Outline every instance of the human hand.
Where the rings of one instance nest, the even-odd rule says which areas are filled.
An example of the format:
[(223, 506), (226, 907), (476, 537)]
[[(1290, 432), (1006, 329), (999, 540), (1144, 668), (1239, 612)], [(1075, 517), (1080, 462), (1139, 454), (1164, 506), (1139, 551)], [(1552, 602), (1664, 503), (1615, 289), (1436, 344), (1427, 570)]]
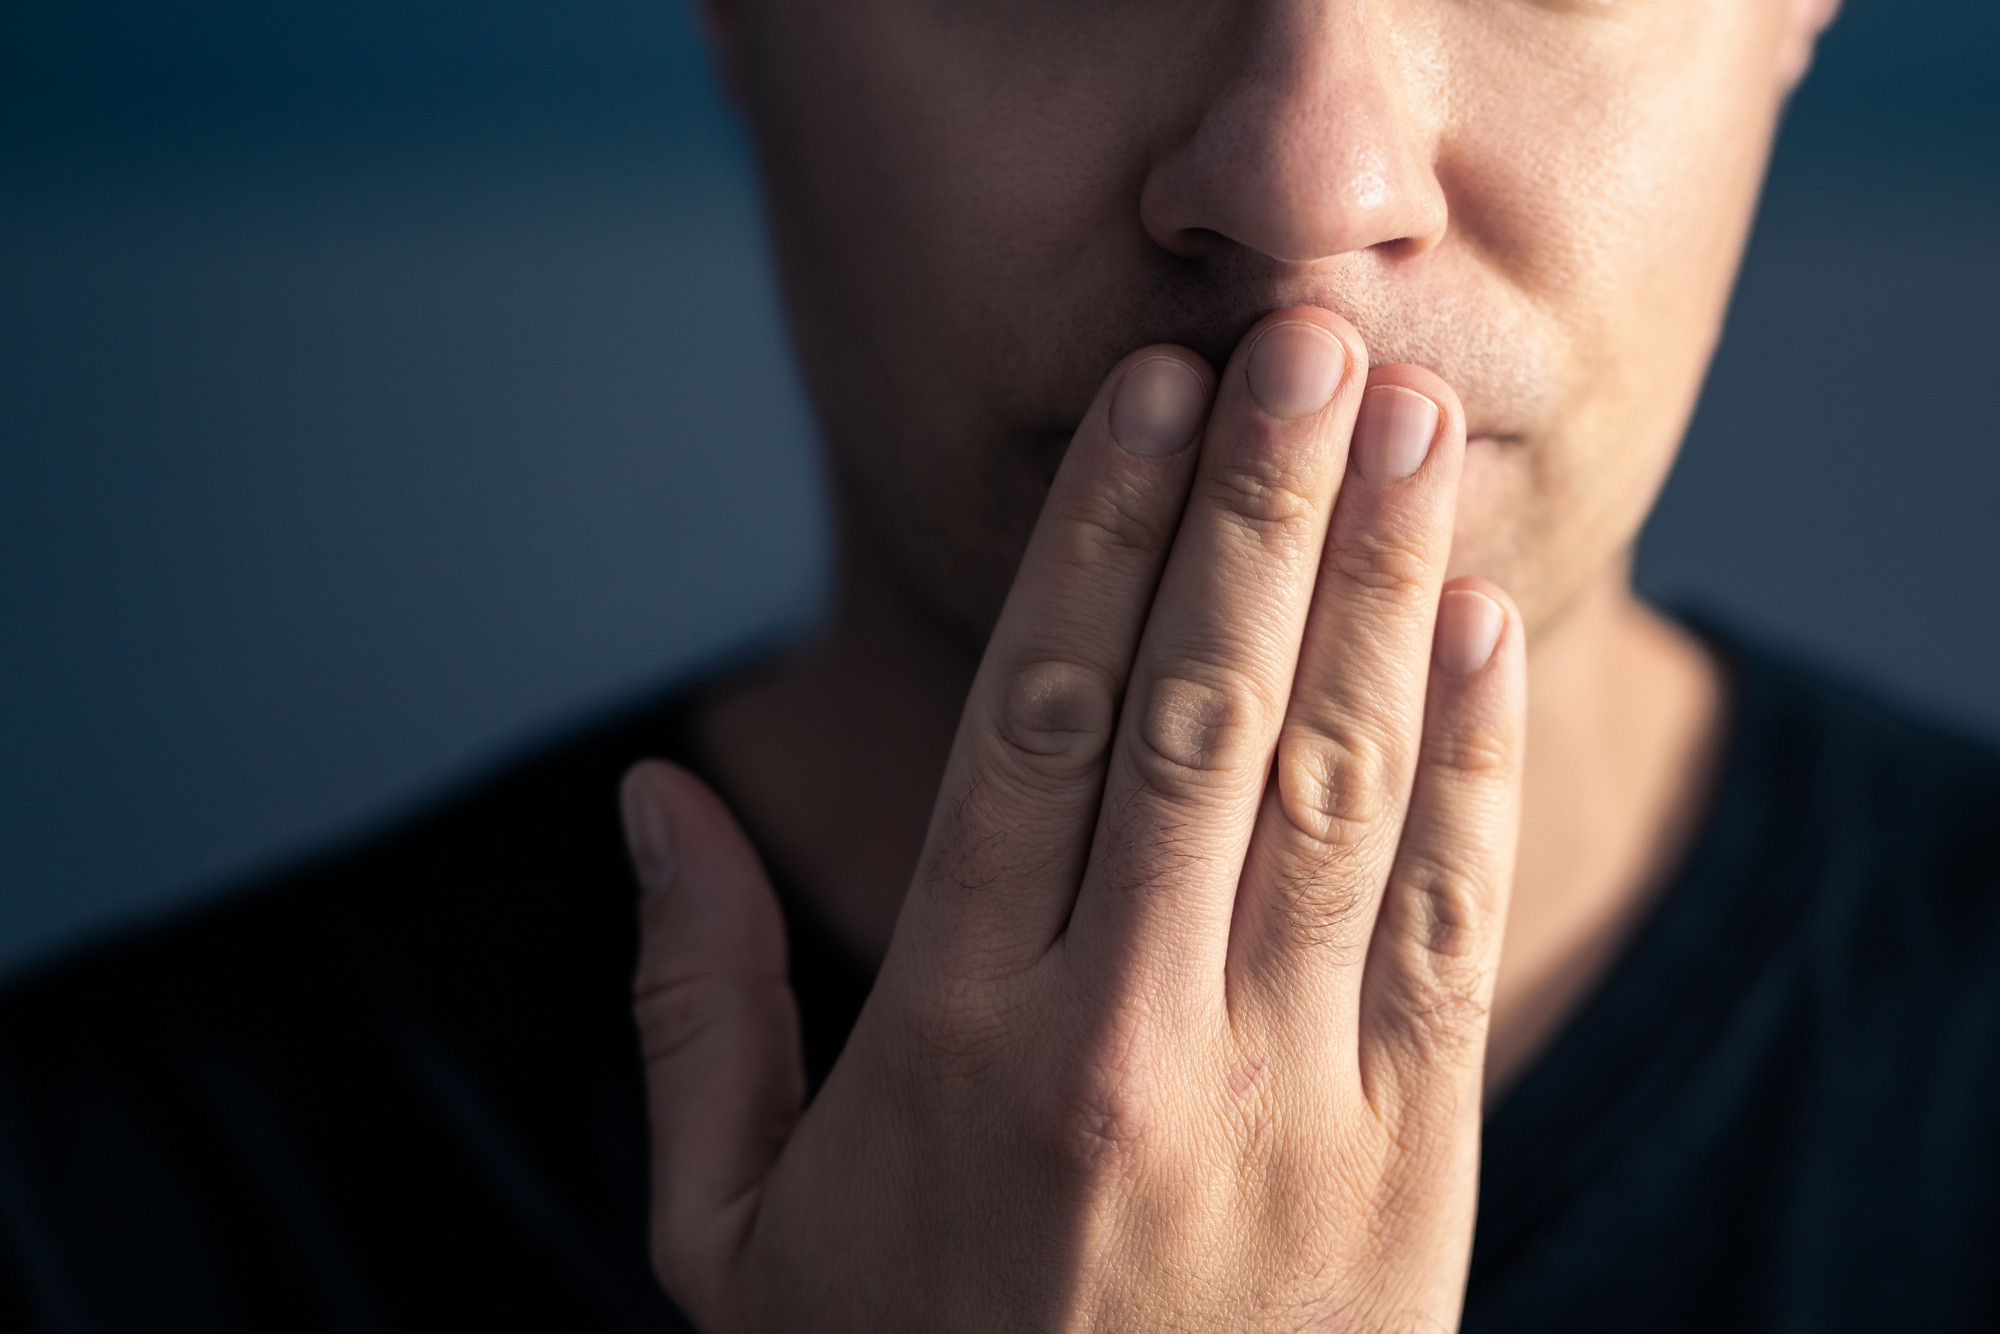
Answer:
[(1184, 348), (1145, 348), (1112, 371), (1067, 452), (969, 697), (918, 869), (876, 986), (826, 1086), (807, 1110), (778, 908), (752, 850), (719, 801), (683, 770), (649, 762), (626, 780), (625, 820), (645, 898), (637, 993), (654, 1143), (653, 1258), (669, 1292), (704, 1330), (1423, 1330), (1456, 1328), (1474, 1221), (1483, 1051), (1518, 818), (1526, 675), (1519, 618), (1502, 592), (1476, 579), (1444, 583), (1464, 447), (1464, 416), (1450, 388), (1415, 366), (1368, 369), (1363, 340), (1339, 317), (1309, 306), (1271, 314), (1248, 333), (1220, 378)]

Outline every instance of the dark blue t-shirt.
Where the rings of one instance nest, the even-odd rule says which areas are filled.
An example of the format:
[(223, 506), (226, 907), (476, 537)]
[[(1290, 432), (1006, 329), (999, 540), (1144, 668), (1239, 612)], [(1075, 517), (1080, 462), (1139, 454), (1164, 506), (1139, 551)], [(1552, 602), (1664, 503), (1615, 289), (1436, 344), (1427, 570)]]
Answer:
[[(681, 1327), (646, 1267), (643, 1105), (627, 993), (635, 946), (631, 884), (614, 809), (617, 779), (634, 759), (663, 753), (704, 768), (687, 726), (700, 693), (685, 691), (530, 759), (382, 837), (184, 918), (47, 967), (0, 994), (0, 1328), (46, 1330), (669, 1330)], [(1950, 1330), (2000, 1327), (2000, 755), (1907, 718), (1855, 691), (1724, 639), (1732, 670), (1733, 734), (1706, 825), (1681, 872), (1599, 991), (1488, 1119), (1467, 1331)], [(792, 902), (794, 976), (815, 1080), (838, 1053), (869, 978)]]

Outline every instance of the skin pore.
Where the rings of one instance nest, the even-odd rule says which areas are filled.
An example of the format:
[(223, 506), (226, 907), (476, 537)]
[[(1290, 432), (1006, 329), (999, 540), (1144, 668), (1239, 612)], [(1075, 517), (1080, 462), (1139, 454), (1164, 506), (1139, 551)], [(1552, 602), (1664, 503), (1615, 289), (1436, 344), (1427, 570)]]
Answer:
[(1716, 337), (1778, 112), (1832, 7), (1823, 0), (1391, 0), (1366, 4), (885, 0), (723, 0), (710, 10), (721, 62), (756, 134), (800, 356), (828, 434), (842, 534), (838, 605), (820, 644), (717, 700), (703, 723), (724, 790), (776, 864), (860, 957), (882, 958), (916, 862), (973, 673), (1064, 445), (1111, 363), (1150, 341), (1180, 343), (1220, 367), (1253, 319), (1288, 304), (1323, 305), (1355, 323), (1375, 363), (1414, 362), (1437, 370), (1464, 400), (1470, 432), (1450, 572), (1490, 577), (1521, 606), (1530, 645), (1529, 733), (1521, 842), (1489, 1033), (1487, 1097), (1505, 1091), (1589, 993), (1669, 876), (1698, 824), (1726, 721), (1718, 668), (1692, 639), (1637, 604), (1626, 583), (1630, 546), (1676, 449)]

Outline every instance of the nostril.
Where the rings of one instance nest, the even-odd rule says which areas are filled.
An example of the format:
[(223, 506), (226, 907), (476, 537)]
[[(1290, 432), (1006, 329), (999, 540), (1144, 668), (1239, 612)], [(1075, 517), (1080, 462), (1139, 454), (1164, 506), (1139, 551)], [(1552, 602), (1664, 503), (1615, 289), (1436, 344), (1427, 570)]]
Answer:
[(1189, 227), (1155, 238), (1161, 247), (1178, 258), (1188, 260), (1206, 259), (1222, 253), (1233, 245), (1230, 239), (1221, 233), (1205, 227)]
[(1148, 156), (1140, 201), (1144, 228), (1162, 250), (1183, 258), (1208, 258), (1220, 253), (1219, 241), (1287, 265), (1304, 265), (1370, 250), (1380, 256), (1413, 257), (1433, 248), (1441, 237), (1446, 206), (1435, 162), (1441, 131), (1434, 116), (1397, 86), (1398, 74), (1378, 60), (1376, 47), (1346, 19), (1324, 16), (1310, 23), (1298, 14), (1257, 37), (1264, 50), (1248, 50), (1208, 99), (1186, 138)]

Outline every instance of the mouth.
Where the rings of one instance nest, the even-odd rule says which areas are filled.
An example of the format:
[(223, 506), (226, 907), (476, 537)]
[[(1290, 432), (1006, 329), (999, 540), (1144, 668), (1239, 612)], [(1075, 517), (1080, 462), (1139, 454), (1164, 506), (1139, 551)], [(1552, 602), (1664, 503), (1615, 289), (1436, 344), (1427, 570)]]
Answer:
[[(1067, 428), (1046, 430), (1038, 433), (1035, 452), (1040, 463), (1044, 484), (1052, 484), (1062, 459), (1077, 428), (1075, 423)], [(1482, 426), (1467, 430), (1466, 449), (1484, 448), (1492, 450), (1521, 445), (1523, 438), (1521, 434)]]

